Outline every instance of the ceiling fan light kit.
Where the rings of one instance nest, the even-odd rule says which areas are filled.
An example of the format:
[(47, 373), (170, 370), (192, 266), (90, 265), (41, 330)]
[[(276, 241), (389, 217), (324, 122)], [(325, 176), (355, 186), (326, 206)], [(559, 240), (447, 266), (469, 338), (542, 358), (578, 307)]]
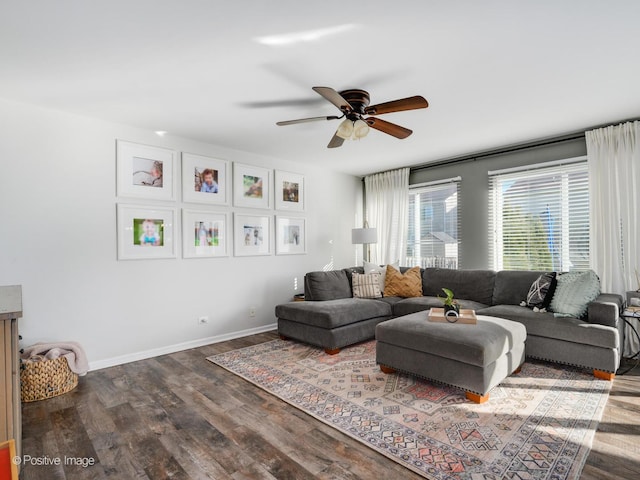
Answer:
[(329, 87), (312, 87), (315, 91), (337, 107), (341, 112), (342, 116), (326, 116), (276, 122), (278, 126), (282, 126), (320, 120), (331, 120), (345, 118), (338, 127), (333, 137), (329, 143), (328, 148), (340, 147), (345, 139), (360, 139), (367, 136), (371, 128), (393, 136), (399, 139), (403, 139), (411, 135), (412, 131), (404, 127), (373, 117), (364, 117), (364, 115), (377, 115), (401, 111), (428, 108), (428, 103), (422, 96), (415, 96), (370, 106), (370, 98), (368, 92), (358, 89), (352, 89), (339, 92)]

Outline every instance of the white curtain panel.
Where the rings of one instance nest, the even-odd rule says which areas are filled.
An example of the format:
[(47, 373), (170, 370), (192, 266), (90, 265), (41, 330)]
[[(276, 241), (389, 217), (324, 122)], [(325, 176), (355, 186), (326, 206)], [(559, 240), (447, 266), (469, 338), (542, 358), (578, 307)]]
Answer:
[(406, 257), (406, 235), (408, 215), (409, 187), (409, 167), (397, 170), (371, 175), (365, 177), (366, 217), (369, 227), (376, 227), (378, 231), (378, 243), (371, 245), (371, 261), (381, 264), (390, 264)]
[(602, 291), (623, 294), (627, 291), (639, 289), (636, 273), (640, 276), (640, 120), (613, 126), (587, 131), (586, 136), (590, 189), (590, 251), (592, 267), (601, 279)]

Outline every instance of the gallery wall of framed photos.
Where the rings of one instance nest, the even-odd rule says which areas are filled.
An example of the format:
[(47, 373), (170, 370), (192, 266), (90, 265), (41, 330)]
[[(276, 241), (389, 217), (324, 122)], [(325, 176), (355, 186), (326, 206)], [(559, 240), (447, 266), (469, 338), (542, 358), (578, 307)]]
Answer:
[(262, 255), (298, 255), (307, 253), (304, 179), (303, 175), (216, 158), (120, 140), (116, 140), (117, 246), (117, 260), (178, 258), (179, 245), (184, 259), (201, 258), (238, 257)]

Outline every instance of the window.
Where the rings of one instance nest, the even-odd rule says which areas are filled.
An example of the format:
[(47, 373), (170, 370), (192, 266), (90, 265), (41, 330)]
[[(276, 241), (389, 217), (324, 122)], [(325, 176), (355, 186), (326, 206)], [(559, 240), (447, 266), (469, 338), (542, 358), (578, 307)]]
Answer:
[(589, 270), (589, 217), (588, 174), (586, 157), (531, 166), (527, 169), (512, 169), (489, 173), (490, 211), (490, 262), (495, 270), (514, 270), (518, 269), (556, 271)]
[(409, 211), (406, 258), (404, 265), (412, 266), (450, 268), (454, 269), (458, 267), (458, 237), (459, 213), (458, 205), (459, 177), (434, 184), (421, 184), (410, 188), (409, 199)]

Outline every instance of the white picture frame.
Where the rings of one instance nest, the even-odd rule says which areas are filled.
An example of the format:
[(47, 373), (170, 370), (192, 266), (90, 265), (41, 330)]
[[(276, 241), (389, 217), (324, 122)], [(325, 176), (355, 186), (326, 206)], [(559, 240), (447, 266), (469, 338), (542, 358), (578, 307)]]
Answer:
[(270, 209), (271, 185), (271, 170), (265, 168), (235, 163), (233, 164), (233, 188), (234, 206), (263, 209)]
[(276, 216), (276, 255), (306, 254), (306, 219), (299, 217)]
[(267, 215), (255, 215), (234, 213), (234, 256), (241, 256), (271, 255), (271, 216)]
[(175, 229), (177, 212), (175, 208), (160, 206), (148, 206), (124, 204), (117, 204), (117, 260), (152, 259), (159, 259), (176, 258), (176, 248)]
[(229, 213), (197, 210), (183, 209), (182, 214), (182, 236), (183, 258), (201, 258), (224, 257), (228, 256), (230, 233)]
[(187, 153), (182, 153), (182, 194), (184, 202), (220, 205), (228, 205), (229, 201), (228, 173), (230, 173), (228, 161), (205, 156)]
[(177, 152), (166, 148), (138, 144), (120, 140), (116, 141), (117, 184), (116, 188), (118, 197), (131, 197), (155, 200), (165, 200), (172, 201), (176, 199), (176, 174)]
[(304, 201), (304, 176), (300, 174), (276, 170), (275, 175), (274, 187), (275, 205), (276, 210), (296, 211), (301, 212), (305, 210)]

